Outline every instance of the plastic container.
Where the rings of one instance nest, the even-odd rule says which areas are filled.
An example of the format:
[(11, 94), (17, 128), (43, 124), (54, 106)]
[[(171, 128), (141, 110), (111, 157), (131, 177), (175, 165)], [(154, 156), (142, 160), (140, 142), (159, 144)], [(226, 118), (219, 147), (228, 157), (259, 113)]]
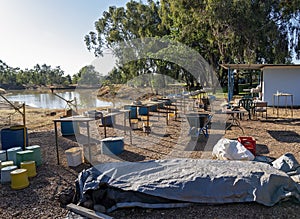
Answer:
[(14, 147), (7, 150), (7, 160), (13, 161), (15, 164), (17, 163), (16, 158), (16, 153), (23, 150), (22, 149), (21, 147)]
[(0, 160), (2, 161), (6, 161), (7, 159), (6, 150), (0, 150)]
[(26, 161), (33, 161), (34, 159), (34, 152), (30, 150), (26, 150), (24, 151), (20, 151), (16, 153), (16, 164), (19, 168), (21, 162)]
[(26, 169), (27, 171), (28, 177), (35, 177), (37, 175), (35, 161), (25, 161), (20, 163), (20, 168), (22, 169)]
[(13, 166), (14, 164), (14, 162), (12, 161), (2, 161), (1, 164), (1, 169), (8, 166)]
[(32, 145), (25, 148), (28, 150), (34, 151), (33, 152), (34, 159), (36, 166), (40, 166), (42, 164), (41, 149), (39, 145)]
[(147, 116), (149, 112), (147, 111), (149, 111), (148, 107), (144, 107), (143, 106), (139, 107), (138, 111), (140, 116)]
[(126, 105), (125, 104), (124, 109), (129, 110), (130, 110), (129, 117), (131, 119), (137, 119), (138, 118), (137, 115), (137, 107), (136, 106)]
[(153, 112), (157, 112), (158, 110), (158, 105), (153, 105), (150, 107), (150, 111)]
[(67, 121), (62, 121), (61, 124), (61, 130), (62, 136), (72, 136), (76, 134), (77, 133), (79, 133), (79, 126), (77, 122)]
[(240, 136), (242, 137), (238, 137), (238, 141), (246, 148), (255, 156), (256, 156), (256, 141), (253, 137), (249, 136)]
[[(11, 148), (14, 147), (22, 147), (24, 150), (24, 128), (21, 126), (17, 126), (19, 127), (14, 127), (2, 129), (1, 132), (1, 138), (2, 150), (6, 150)], [(27, 127), (25, 132), (26, 136), (26, 145), (28, 145), (28, 138)]]
[(16, 167), (18, 166), (6, 166), (8, 167), (3, 167), (1, 170), (1, 182), (2, 184), (7, 183), (9, 183), (11, 180), (10, 173), (18, 168)]
[(14, 189), (21, 189), (25, 188), (29, 186), (29, 183), (27, 169), (16, 169), (10, 173), (11, 183), (11, 188)]
[(111, 116), (103, 116), (105, 117), (101, 118), (102, 125), (105, 125), (107, 127), (112, 127), (113, 125), (113, 117)]
[(67, 159), (68, 166), (73, 167), (75, 167), (81, 164), (82, 164), (83, 157), (82, 153), (82, 149), (79, 147), (75, 147), (71, 148), (65, 151), (65, 152)]
[(110, 137), (101, 140), (101, 153), (103, 154), (110, 155), (114, 154), (115, 155), (121, 154), (124, 150), (124, 138), (122, 137)]

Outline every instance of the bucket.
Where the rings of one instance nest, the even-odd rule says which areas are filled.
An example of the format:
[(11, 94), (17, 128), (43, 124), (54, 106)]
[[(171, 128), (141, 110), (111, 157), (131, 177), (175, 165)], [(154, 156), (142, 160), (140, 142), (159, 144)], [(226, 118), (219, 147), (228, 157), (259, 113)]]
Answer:
[(131, 119), (130, 121), (130, 125), (133, 130), (138, 129), (138, 119)]
[(25, 162), (21, 162), (20, 167), (22, 169), (26, 169), (27, 171), (28, 178), (29, 177), (35, 177), (37, 175), (36, 170), (36, 168), (35, 161), (23, 161)]
[(1, 170), (1, 182), (2, 184), (11, 182), (11, 180), (10, 173), (18, 168), (16, 167), (18, 166), (6, 166), (8, 167), (3, 167)]
[(34, 160), (34, 152), (30, 150), (26, 150), (24, 151), (20, 151), (16, 153), (16, 165), (19, 166), (20, 166), (20, 163), (24, 161), (30, 161)]
[(115, 155), (121, 154), (124, 150), (124, 138), (122, 137), (110, 137), (101, 140), (101, 153), (103, 154), (110, 155), (114, 154)]
[[(24, 128), (21, 126), (17, 126), (19, 127), (14, 127), (2, 129), (1, 132), (1, 138), (2, 150), (6, 150), (13, 147), (23, 147), (24, 149)], [(27, 127), (26, 130), (26, 145), (28, 145), (28, 140)]]
[(16, 161), (16, 153), (23, 150), (22, 149), (21, 147), (14, 147), (7, 150), (7, 160), (13, 161), (16, 165), (17, 162)]
[(27, 150), (29, 150), (33, 151), (33, 155), (36, 166), (40, 166), (42, 164), (41, 149), (39, 145), (34, 145), (26, 147)]
[(7, 159), (6, 151), (4, 150), (0, 150), (0, 161), (6, 161)]
[(11, 188), (14, 189), (21, 189), (25, 188), (29, 186), (29, 183), (27, 169), (16, 169), (10, 173), (11, 183)]
[(71, 148), (65, 151), (65, 152), (67, 159), (68, 166), (73, 167), (75, 167), (81, 164), (82, 164), (83, 157), (82, 153), (82, 149), (79, 147), (75, 147)]
[(13, 166), (14, 164), (14, 162), (12, 161), (5, 161), (3, 162), (2, 160), (1, 165), (1, 169), (8, 166)]

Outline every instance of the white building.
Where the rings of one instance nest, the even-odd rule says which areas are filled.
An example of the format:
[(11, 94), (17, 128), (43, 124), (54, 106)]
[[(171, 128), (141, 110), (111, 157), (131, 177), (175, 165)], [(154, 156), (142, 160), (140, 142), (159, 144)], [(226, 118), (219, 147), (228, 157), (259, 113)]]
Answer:
[[(267, 101), (269, 106), (273, 106), (274, 97), (275, 101), (274, 105), (284, 106), (286, 105), (290, 106), (292, 103), (292, 97), (293, 99), (293, 106), (300, 106), (300, 65), (266, 65), (262, 67), (262, 100)], [(292, 96), (279, 96), (279, 105), (278, 102), (277, 92), (280, 94), (289, 94)]]
[[(300, 65), (290, 65), (260, 64), (225, 64), (220, 66), (228, 70), (229, 74), (235, 69), (240, 70), (261, 70), (261, 76), (262, 100), (268, 102), (269, 106), (277, 105), (282, 106), (291, 106), (293, 103), (293, 106), (300, 106)], [(289, 94), (286, 96), (283, 94)]]

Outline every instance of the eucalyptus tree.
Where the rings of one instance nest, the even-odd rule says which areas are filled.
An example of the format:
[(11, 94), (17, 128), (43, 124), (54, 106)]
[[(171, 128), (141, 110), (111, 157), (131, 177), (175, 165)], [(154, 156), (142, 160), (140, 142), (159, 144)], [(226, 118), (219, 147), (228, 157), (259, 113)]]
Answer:
[[(299, 22), (299, 12), (300, 4), (299, 0), (294, 1), (276, 0), (260, 1), (262, 0), (234, 0), (230, 1), (208, 0), (188, 1), (190, 0), (161, 0), (160, 15), (162, 19), (162, 23), (170, 30), (173, 38), (194, 48), (209, 61), (209, 63), (217, 70), (220, 63), (287, 63), (291, 62), (292, 54), (293, 50), (299, 57), (299, 31), (300, 27)], [(226, 74), (220, 70), (218, 75), (222, 83), (226, 78)]]
[[(199, 0), (195, 1), (185, 0), (162, 0), (158, 2), (148, 1), (148, 5), (133, 1), (128, 2), (125, 8), (110, 7), (95, 24), (96, 32), (91, 32), (84, 38), (88, 49), (94, 52), (96, 56), (101, 55), (106, 48), (112, 48), (118, 57), (120, 50), (120, 42), (129, 47), (135, 47), (134, 40), (138, 38), (153, 37), (160, 37), (180, 42), (194, 49), (204, 57), (218, 73), (221, 84), (226, 81), (227, 73), (220, 69), (219, 64), (226, 63), (291, 63), (293, 53), (300, 57), (299, 44), (300, 17), (299, 13), (300, 5), (299, 0), (290, 1), (284, 0), (232, 0), (228, 1), (210, 0)], [(168, 72), (178, 78), (182, 78), (193, 85), (193, 79), (186, 70), (165, 61), (157, 59), (153, 56), (150, 60), (140, 60), (134, 63), (135, 67), (122, 65), (122, 75), (128, 79), (140, 74), (156, 70)], [(208, 78), (203, 77), (199, 79), (203, 84)], [(159, 52), (163, 53), (164, 48)]]
[(86, 66), (84, 66), (84, 67), (80, 69), (80, 78), (78, 79), (78, 83), (81, 85), (99, 85), (100, 83), (101, 76), (99, 72), (96, 71), (94, 66), (90, 65)]
[[(87, 47), (90, 51), (94, 51), (95, 56), (103, 55), (103, 52), (108, 48), (112, 50), (119, 61), (117, 71), (116, 69), (110, 73), (116, 75), (116, 71), (119, 72), (119, 76), (122, 76), (122, 81), (127, 81), (137, 76), (153, 72), (157, 64), (150, 59), (140, 57), (143, 49), (138, 47), (135, 41), (137, 39), (142, 39), (150, 37), (160, 37), (168, 34), (168, 31), (161, 26), (161, 20), (159, 15), (158, 4), (151, 0), (149, 0), (147, 5), (140, 2), (131, 1), (126, 4), (126, 8), (120, 7), (110, 7), (95, 24), (95, 26), (97, 33), (91, 32), (85, 36), (85, 40)], [(135, 54), (130, 51), (126, 55), (126, 48), (124, 51), (124, 47), (131, 48), (135, 48)], [(128, 61), (124, 61), (124, 55), (128, 57), (133, 55), (132, 59)]]

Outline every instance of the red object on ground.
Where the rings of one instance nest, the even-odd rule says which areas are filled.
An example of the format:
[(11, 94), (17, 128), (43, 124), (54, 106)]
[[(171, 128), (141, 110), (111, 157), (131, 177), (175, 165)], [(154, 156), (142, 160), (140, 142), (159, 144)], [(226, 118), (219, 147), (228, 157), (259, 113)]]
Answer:
[(255, 156), (256, 156), (256, 141), (253, 137), (249, 136), (241, 136), (243, 137), (238, 137), (238, 141), (246, 148)]

